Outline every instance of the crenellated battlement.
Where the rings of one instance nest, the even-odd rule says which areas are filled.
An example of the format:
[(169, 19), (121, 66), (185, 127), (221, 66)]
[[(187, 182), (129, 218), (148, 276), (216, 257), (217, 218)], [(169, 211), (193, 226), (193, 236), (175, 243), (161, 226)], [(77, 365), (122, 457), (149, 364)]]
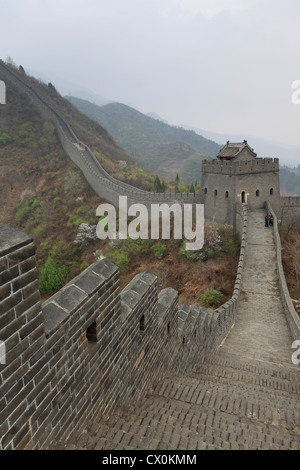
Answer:
[(202, 164), (202, 173), (212, 173), (228, 175), (236, 175), (249, 174), (269, 172), (275, 172), (279, 171), (279, 158), (254, 158), (250, 160), (246, 160), (229, 161), (217, 159), (208, 160), (204, 160)]
[(0, 362), (0, 449), (47, 449), (53, 439), (66, 439), (73, 430), (75, 421), (77, 429), (82, 429), (88, 421), (99, 415), (106, 415), (118, 406), (143, 397), (155, 381), (170, 373), (186, 373), (207, 354), (214, 351), (223, 340), (235, 319), (240, 292), (241, 273), (243, 269), (247, 222), (246, 208), (243, 206), (241, 234), (242, 245), (237, 276), (232, 299), (215, 311), (197, 305), (187, 306), (178, 306), (178, 292), (169, 287), (158, 293), (157, 276), (147, 272), (139, 273), (121, 292), (119, 268), (105, 259), (91, 266), (42, 304), (38, 284), (34, 245), (32, 239), (19, 229), (11, 225), (0, 227), (0, 340), (6, 351), (5, 363)]

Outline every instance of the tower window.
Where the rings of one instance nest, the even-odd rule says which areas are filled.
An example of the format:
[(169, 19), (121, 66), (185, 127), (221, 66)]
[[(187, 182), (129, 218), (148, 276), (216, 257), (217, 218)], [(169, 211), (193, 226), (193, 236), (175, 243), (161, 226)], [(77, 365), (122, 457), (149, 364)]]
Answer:
[(226, 191), (225, 196), (225, 198), (228, 198), (229, 197), (229, 193), (230, 192)]
[(256, 197), (260, 197), (259, 196), (260, 193), (258, 189), (256, 192)]
[(208, 191), (206, 187), (204, 190), (205, 195), (206, 194), (207, 194)]
[(96, 321), (95, 321), (90, 325), (91, 326), (87, 328), (86, 333), (87, 340), (92, 343), (98, 342), (97, 341), (97, 336), (96, 325)]
[(270, 190), (270, 195), (273, 195), (274, 193), (274, 191), (272, 187)]
[(241, 194), (241, 199), (242, 203), (245, 203), (245, 192), (244, 190)]
[(218, 192), (216, 189), (214, 192), (215, 196), (217, 196)]

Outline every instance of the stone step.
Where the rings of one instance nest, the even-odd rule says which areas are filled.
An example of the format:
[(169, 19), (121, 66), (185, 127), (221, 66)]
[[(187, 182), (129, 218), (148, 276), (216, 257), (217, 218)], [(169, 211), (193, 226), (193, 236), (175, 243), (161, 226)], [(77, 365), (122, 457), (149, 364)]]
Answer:
[[(289, 393), (293, 393), (300, 394), (300, 367), (291, 365), (285, 367), (274, 363), (244, 358), (230, 354), (224, 354), (222, 351), (222, 354), (208, 355), (202, 363), (194, 368), (190, 375), (195, 376), (201, 375), (203, 372), (208, 371), (220, 377), (226, 377), (240, 381), (256, 383), (262, 386), (272, 387), (275, 390), (285, 390)], [(258, 381), (255, 381), (256, 376)]]
[(292, 398), (287, 394), (277, 394), (270, 390), (263, 389), (259, 386), (249, 387), (249, 384), (240, 386), (227, 380), (204, 375), (199, 379), (184, 381), (182, 380), (165, 382), (154, 390), (154, 394), (169, 399), (173, 399), (191, 404), (196, 404), (205, 408), (229, 412), (236, 416), (266, 423), (279, 425), (283, 427), (287, 426), (292, 429), (300, 429), (300, 416), (299, 395)]
[(115, 413), (105, 421), (95, 424), (84, 433), (70, 440), (66, 448), (73, 449), (97, 449), (107, 450), (112, 449), (133, 450), (170, 450), (233, 449), (299, 449), (299, 436), (291, 430), (264, 423), (259, 423), (249, 418), (242, 418), (234, 415), (229, 411), (212, 410), (207, 405), (191, 404), (174, 399), (168, 399), (155, 396), (145, 397), (142, 403), (137, 403)]
[(289, 427), (293, 429), (299, 427), (300, 419), (300, 415), (299, 398), (292, 400), (286, 396), (278, 398), (271, 393), (262, 393), (259, 387), (250, 390), (246, 388), (238, 389), (230, 384), (213, 380), (209, 377), (203, 377), (200, 382), (196, 383), (182, 384), (166, 384), (166, 391), (157, 390), (157, 395), (165, 398), (182, 400), (188, 403), (199, 405), (216, 410), (230, 412), (234, 415), (246, 418), (250, 418), (257, 421)]
[(300, 404), (300, 393), (291, 393), (287, 391), (282, 386), (275, 389), (269, 386), (265, 383), (262, 384), (258, 379), (246, 382), (221, 376), (217, 374), (207, 373), (203, 372), (201, 376), (190, 377), (187, 379), (181, 378), (166, 380), (156, 385), (152, 393), (167, 397), (171, 396), (170, 394), (177, 399), (186, 400), (190, 403), (192, 399), (195, 400), (195, 396), (197, 389), (204, 390), (206, 387), (208, 391), (212, 390), (217, 393), (222, 387), (222, 392), (226, 392), (236, 397), (245, 397), (245, 395), (255, 398), (259, 396), (263, 399), (272, 400), (269, 406), (273, 406), (274, 402), (278, 403), (297, 404), (296, 410)]
[(299, 381), (298, 367), (281, 367), (280, 365), (262, 361), (242, 359), (232, 354), (221, 355), (208, 355), (203, 363), (199, 365), (186, 377), (174, 376), (160, 381), (144, 399), (118, 410), (105, 420), (96, 421), (84, 432), (79, 435), (73, 435), (63, 447), (67, 449), (113, 450), (157, 450), (244, 449), (299, 449), (300, 418)]

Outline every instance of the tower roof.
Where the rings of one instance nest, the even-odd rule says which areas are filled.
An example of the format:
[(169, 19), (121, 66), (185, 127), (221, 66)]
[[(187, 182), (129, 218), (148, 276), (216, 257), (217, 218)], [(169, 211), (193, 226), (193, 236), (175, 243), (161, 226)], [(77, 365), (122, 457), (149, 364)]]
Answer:
[(216, 157), (222, 160), (224, 159), (229, 160), (238, 159), (241, 153), (245, 154), (249, 155), (249, 158), (255, 158), (258, 156), (257, 155), (254, 151), (248, 144), (246, 140), (242, 141), (244, 142), (232, 143), (228, 141), (227, 140), (227, 144), (220, 150)]

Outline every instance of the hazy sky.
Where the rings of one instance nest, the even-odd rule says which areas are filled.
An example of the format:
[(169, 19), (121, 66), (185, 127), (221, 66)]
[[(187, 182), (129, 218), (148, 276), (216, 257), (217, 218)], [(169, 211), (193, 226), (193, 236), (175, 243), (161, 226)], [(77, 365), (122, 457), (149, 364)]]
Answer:
[(86, 88), (109, 99), (132, 104), (144, 113), (155, 112), (172, 124), (190, 125), (216, 132), (248, 134), (290, 144), (300, 145), (300, 106), (292, 103), (292, 82), (300, 79), (300, 0), (0, 0), (0, 58), (5, 60), (9, 55), (26, 69), (34, 70), (51, 77), (58, 77)]

